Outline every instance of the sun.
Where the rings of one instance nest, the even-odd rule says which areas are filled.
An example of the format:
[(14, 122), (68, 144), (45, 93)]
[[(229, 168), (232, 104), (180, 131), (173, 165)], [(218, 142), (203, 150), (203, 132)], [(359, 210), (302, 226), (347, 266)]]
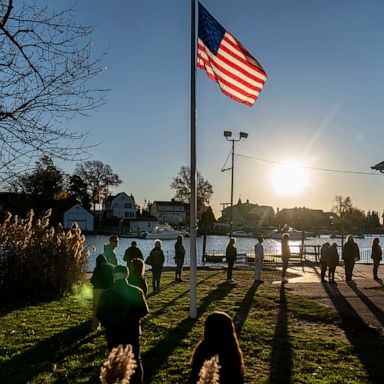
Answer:
[(301, 193), (307, 189), (309, 185), (309, 179), (308, 170), (302, 167), (298, 162), (291, 161), (283, 164), (280, 164), (274, 167), (271, 174), (272, 183), (275, 191), (280, 194), (289, 195), (296, 195)]

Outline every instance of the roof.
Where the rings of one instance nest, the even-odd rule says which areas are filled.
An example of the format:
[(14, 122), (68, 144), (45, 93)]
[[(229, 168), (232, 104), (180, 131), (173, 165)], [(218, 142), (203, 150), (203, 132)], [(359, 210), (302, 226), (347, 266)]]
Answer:
[[(244, 219), (254, 220), (255, 219), (259, 219), (262, 214), (266, 211), (270, 210), (274, 212), (272, 207), (268, 206), (259, 206), (258, 204), (254, 204), (247, 202), (245, 203), (241, 203), (233, 206), (234, 210), (235, 208), (243, 218)], [(229, 212), (230, 211), (230, 207), (226, 207), (223, 211), (224, 212), (225, 211)]]
[(83, 207), (80, 203), (77, 203), (71, 206), (71, 207), (64, 211), (64, 215), (65, 214), (74, 209), (75, 208), (80, 209), (90, 215), (93, 216), (93, 214)]
[(119, 193), (115, 194), (117, 195), (113, 195), (107, 196), (108, 197), (104, 200), (107, 201), (112, 201), (118, 197), (119, 196), (123, 194), (130, 198), (132, 198), (134, 200), (133, 194), (129, 195), (125, 192), (121, 192)]
[(171, 206), (169, 205), (176, 206), (184, 206), (189, 204), (183, 202), (177, 201), (155, 201), (152, 203), (158, 205), (162, 205)]
[(381, 162), (371, 167), (371, 169), (377, 170), (381, 172), (384, 172), (384, 161)]

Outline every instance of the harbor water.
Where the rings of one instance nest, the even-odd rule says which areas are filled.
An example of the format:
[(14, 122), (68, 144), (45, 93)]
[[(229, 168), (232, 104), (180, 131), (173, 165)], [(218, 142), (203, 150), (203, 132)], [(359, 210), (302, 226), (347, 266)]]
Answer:
[[(154, 245), (154, 240), (129, 238), (120, 238), (116, 252), (119, 264), (125, 264), (123, 258), (125, 250), (130, 246), (132, 241), (135, 240), (138, 246), (142, 251), (144, 258), (148, 256)], [(90, 255), (88, 265), (88, 270), (93, 270), (97, 255), (103, 252), (104, 244), (108, 243), (109, 236), (97, 235), (87, 235), (87, 245)], [(206, 254), (224, 254), (228, 241), (228, 236), (219, 236), (213, 235), (207, 236), (206, 247)], [(365, 263), (371, 263), (370, 255), (372, 239), (377, 236), (366, 236), (363, 238), (358, 238), (355, 240), (359, 246), (360, 250), (360, 262)], [(239, 254), (254, 255), (254, 247), (257, 241), (255, 238), (245, 237), (240, 237), (236, 239), (236, 246)], [(162, 240), (162, 246), (165, 256), (165, 266), (174, 266), (174, 245), (176, 240)], [(304, 245), (320, 245), (326, 242), (337, 243), (339, 247), (339, 253), (341, 257), (341, 238), (332, 239), (327, 236), (319, 236), (321, 237), (307, 238)], [(270, 255), (280, 254), (281, 244), (279, 240), (265, 239), (264, 244), (265, 254)], [(197, 237), (197, 266), (203, 265), (203, 237)], [(185, 265), (189, 266), (189, 238), (184, 238), (184, 244), (186, 251)], [(298, 252), (301, 241), (290, 241), (291, 248), (291, 252)], [(380, 236), (380, 243), (384, 243), (384, 236)]]

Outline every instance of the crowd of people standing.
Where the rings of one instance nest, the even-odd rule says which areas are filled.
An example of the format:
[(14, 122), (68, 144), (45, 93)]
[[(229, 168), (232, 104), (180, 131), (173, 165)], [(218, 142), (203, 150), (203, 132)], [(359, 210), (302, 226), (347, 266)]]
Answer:
[[(328, 278), (330, 283), (335, 283), (335, 275), (336, 267), (340, 265), (340, 259), (338, 251), (338, 247), (336, 243), (330, 244), (328, 241), (321, 246), (320, 255), (320, 273), (321, 281), (325, 282), (326, 273), (328, 269)], [(344, 263), (345, 281), (349, 283), (353, 282), (353, 271), (356, 262), (360, 260), (360, 250), (358, 244), (356, 243), (353, 235), (348, 235), (346, 241), (341, 250), (341, 258)], [(375, 237), (372, 242), (371, 253), (371, 258), (373, 261), (373, 277), (375, 280), (379, 280), (378, 273), (379, 264), (382, 259), (382, 251), (379, 238)]]
[[(109, 243), (104, 246), (104, 253), (99, 255), (96, 260), (96, 266), (90, 280), (94, 287), (93, 302), (92, 330), (97, 330), (100, 326), (104, 327), (107, 346), (110, 351), (119, 346), (131, 345), (136, 363), (135, 371), (130, 379), (131, 383), (143, 383), (143, 370), (140, 354), (141, 319), (149, 313), (147, 300), (148, 288), (144, 273), (146, 264), (151, 265), (152, 281), (152, 290), (154, 294), (160, 291), (161, 275), (165, 259), (160, 240), (155, 240), (153, 248), (146, 259), (134, 240), (126, 250), (123, 259), (126, 265), (118, 265), (116, 250), (119, 240), (117, 236), (110, 236)], [(220, 375), (220, 383), (243, 383), (243, 358), (232, 319), (225, 313), (215, 311), (208, 316), (205, 322), (203, 339), (197, 344), (192, 356), (189, 383), (197, 382), (200, 370), (206, 361), (218, 357), (223, 376)], [(327, 271), (329, 283), (335, 283), (335, 273), (340, 261), (337, 244), (326, 242), (321, 246), (320, 257), (320, 281), (325, 282)], [(341, 250), (341, 258), (344, 263), (346, 283), (352, 282), (354, 265), (360, 258), (360, 250), (352, 235), (349, 235)], [(254, 269), (254, 284), (263, 284), (262, 276), (264, 253), (263, 236), (258, 236), (254, 249), (255, 258)], [(186, 250), (183, 244), (183, 239), (180, 235), (175, 242), (175, 283), (183, 282), (182, 274)], [(282, 284), (288, 282), (286, 275), (291, 255), (289, 234), (285, 233), (282, 237), (281, 246), (281, 257), (282, 261), (281, 278)], [(236, 239), (230, 238), (226, 249), (227, 281), (233, 285), (233, 269), (237, 258)], [(382, 255), (380, 240), (376, 236), (372, 243), (373, 277), (378, 280), (378, 270)]]

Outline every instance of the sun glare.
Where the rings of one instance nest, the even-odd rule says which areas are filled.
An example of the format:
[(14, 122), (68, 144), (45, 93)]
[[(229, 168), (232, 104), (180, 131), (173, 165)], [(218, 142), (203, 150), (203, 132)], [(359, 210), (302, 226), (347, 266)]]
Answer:
[(277, 193), (287, 195), (294, 195), (299, 194), (304, 191), (308, 187), (309, 183), (308, 172), (306, 169), (301, 167), (299, 163), (295, 162), (286, 162), (288, 163), (281, 164), (273, 168), (271, 175), (272, 183), (274, 188)]

